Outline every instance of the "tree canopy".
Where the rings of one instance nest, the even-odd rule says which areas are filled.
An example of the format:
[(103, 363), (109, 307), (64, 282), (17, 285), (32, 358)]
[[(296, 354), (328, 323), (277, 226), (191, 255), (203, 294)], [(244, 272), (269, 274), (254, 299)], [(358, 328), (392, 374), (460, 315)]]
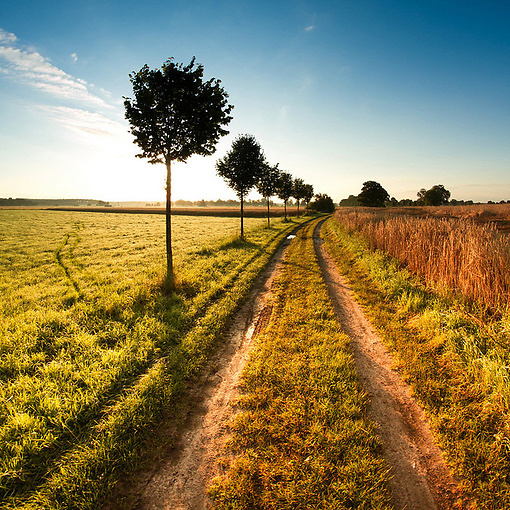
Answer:
[(130, 132), (134, 135), (134, 143), (138, 145), (141, 151), (136, 157), (145, 158), (152, 164), (161, 163), (166, 165), (167, 172), (166, 195), (166, 236), (167, 258), (167, 284), (171, 291), (175, 286), (172, 258), (171, 233), (171, 161), (184, 161), (194, 154), (206, 156), (214, 153), (216, 144), (221, 137), (229, 132), (223, 128), (233, 119), (230, 115), (233, 106), (228, 103), (228, 96), (218, 80), (213, 78), (207, 81), (203, 80), (203, 66), (195, 63), (195, 56), (188, 65), (174, 63), (171, 57), (158, 69), (151, 70), (146, 64), (138, 71), (129, 75), (133, 88), (133, 99), (124, 97), (125, 115), (131, 126)]
[(259, 180), (256, 185), (257, 191), (266, 199), (267, 203), (267, 211), (268, 227), (270, 224), (270, 198), (276, 194), (277, 185), (280, 174), (280, 172), (278, 168), (278, 164), (271, 166), (266, 163), (264, 167), (260, 176)]
[(314, 202), (310, 205), (315, 211), (320, 212), (327, 213), (331, 213), (335, 211), (335, 205), (332, 199), (329, 195), (325, 194), (316, 194)]
[(124, 97), (125, 115), (131, 126), (131, 132), (135, 138), (134, 142), (140, 147), (141, 152), (137, 157), (146, 158), (152, 163), (166, 163), (170, 161), (184, 161), (194, 154), (206, 156), (214, 153), (216, 144), (221, 137), (229, 132), (223, 128), (233, 119), (230, 114), (234, 106), (228, 104), (228, 96), (217, 79), (203, 80), (203, 66), (195, 63), (195, 56), (188, 65), (174, 63), (171, 57), (158, 69), (150, 69), (146, 64), (137, 72), (129, 75), (133, 88), (134, 99)]
[(278, 179), (276, 193), (279, 198), (284, 201), (284, 208), (285, 222), (287, 219), (287, 204), (288, 200), (292, 197), (293, 189), (293, 178), (291, 174), (287, 172), (281, 171)]
[(241, 203), (241, 238), (244, 238), (243, 217), (243, 210), (244, 198), (248, 193), (259, 181), (262, 174), (267, 166), (262, 148), (253, 135), (244, 134), (239, 136), (233, 141), (231, 150), (227, 153), (225, 157), (220, 159), (216, 163), (216, 171), (236, 193), (240, 199)]
[(358, 197), (358, 203), (363, 206), (370, 207), (384, 207), (385, 203), (390, 197), (388, 193), (378, 182), (372, 181), (367, 181), (363, 183), (362, 189)]
[(305, 184), (305, 187), (304, 194), (303, 198), (306, 204), (308, 205), (312, 199), (314, 195), (314, 190), (313, 185), (307, 184)]
[(451, 194), (443, 185), (434, 185), (430, 190), (421, 189), (418, 193), (418, 199), (425, 205), (436, 206), (443, 205), (447, 204), (450, 198)]
[(306, 185), (303, 179), (297, 178), (295, 178), (293, 182), (293, 187), (292, 196), (296, 199), (297, 203), (298, 213), (297, 212), (299, 218), (299, 206), (300, 200), (304, 199), (306, 192)]

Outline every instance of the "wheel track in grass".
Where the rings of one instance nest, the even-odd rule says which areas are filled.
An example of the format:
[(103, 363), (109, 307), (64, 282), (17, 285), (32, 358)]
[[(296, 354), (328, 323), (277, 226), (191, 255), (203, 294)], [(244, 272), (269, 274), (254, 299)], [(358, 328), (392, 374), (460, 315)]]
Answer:
[[(82, 297), (82, 292), (79, 283), (71, 274), (70, 266), (64, 260), (64, 258), (69, 258), (72, 262), (74, 259), (74, 248), (76, 247), (80, 240), (78, 233), (79, 227), (75, 225), (73, 231), (65, 233), (61, 244), (54, 252), (55, 263), (63, 270), (66, 280), (73, 289), (78, 297)], [(73, 238), (73, 242), (71, 243), (71, 238)]]
[(430, 430), (424, 411), (412, 396), (410, 388), (393, 368), (394, 364), (392, 356), (354, 298), (348, 283), (338, 270), (333, 259), (327, 251), (320, 234), (324, 220), (318, 223), (314, 231), (315, 252), (335, 310), (342, 328), (351, 339), (351, 347), (360, 381), (369, 397), (369, 415), (376, 423), (383, 446), (384, 455), (392, 473), (391, 487), (394, 505), (397, 510), (433, 510), (473, 508), (459, 489), (457, 483), (445, 463), (443, 455)]
[(277, 273), (279, 263), (292, 237), (306, 222), (295, 228), (279, 246), (266, 266), (256, 279), (250, 294), (235, 316), (229, 329), (225, 335), (225, 343), (207, 363), (199, 378), (187, 392), (189, 403), (175, 407), (179, 415), (170, 417), (159, 429), (156, 441), (159, 450), (156, 456), (145, 464), (138, 472), (124, 480), (103, 507), (103, 510), (122, 508), (133, 510), (190, 510), (211, 508), (211, 503), (207, 493), (207, 488), (212, 478), (220, 473), (219, 461), (225, 456), (224, 444), (229, 435), (228, 423), (235, 411), (231, 404), (238, 394), (239, 377), (246, 363), (253, 339), (270, 318), (271, 308), (266, 303), (273, 279)]

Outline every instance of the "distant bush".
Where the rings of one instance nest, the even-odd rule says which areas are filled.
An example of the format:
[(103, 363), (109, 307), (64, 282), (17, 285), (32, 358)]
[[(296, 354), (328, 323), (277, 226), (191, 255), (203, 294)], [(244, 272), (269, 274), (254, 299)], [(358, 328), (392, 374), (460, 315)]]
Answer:
[(315, 200), (311, 203), (310, 202), (309, 208), (315, 211), (325, 213), (331, 213), (335, 211), (335, 205), (331, 197), (325, 194), (319, 194), (315, 196)]

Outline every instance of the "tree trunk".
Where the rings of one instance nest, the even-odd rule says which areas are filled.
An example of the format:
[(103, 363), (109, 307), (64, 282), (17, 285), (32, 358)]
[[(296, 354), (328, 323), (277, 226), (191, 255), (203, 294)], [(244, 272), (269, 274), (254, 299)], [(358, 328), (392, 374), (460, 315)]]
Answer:
[(267, 197), (267, 213), (268, 225), (268, 229), (270, 226), (270, 204), (269, 197)]
[(169, 290), (174, 292), (175, 288), (175, 277), (173, 268), (172, 247), (171, 239), (172, 241), (171, 224), (172, 220), (171, 215), (171, 161), (167, 161), (166, 164), (167, 172), (166, 195), (166, 243), (167, 265), (167, 270), (166, 283)]
[(299, 199), (297, 199), (297, 216), (299, 219)]
[(285, 223), (287, 220), (287, 200), (284, 200), (284, 213)]
[(244, 206), (244, 194), (241, 194), (240, 197), (240, 202), (241, 222), (241, 239), (244, 240), (244, 222), (243, 224), (244, 209), (243, 204)]

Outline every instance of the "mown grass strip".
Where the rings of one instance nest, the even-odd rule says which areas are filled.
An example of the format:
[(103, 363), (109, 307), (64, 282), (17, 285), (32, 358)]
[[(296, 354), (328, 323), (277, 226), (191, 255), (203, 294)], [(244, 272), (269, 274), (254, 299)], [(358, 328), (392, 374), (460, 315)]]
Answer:
[[(250, 243), (223, 243), (206, 255), (191, 255), (192, 261), (181, 273), (185, 281), (193, 281), (194, 270), (209, 268), (189, 297), (159, 295), (157, 287), (127, 288), (127, 298), (119, 294), (118, 302), (113, 293), (104, 297), (111, 300), (108, 309), (97, 308), (97, 300), (88, 299), (87, 293), (95, 290), (94, 286), (85, 289), (84, 298), (67, 311), (74, 314), (63, 322), (76, 334), (76, 346), (71, 345), (68, 328), (57, 328), (49, 338), (51, 344), (60, 343), (56, 358), (39, 360), (34, 375), (39, 376), (50, 367), (60, 370), (49, 375), (66, 382), (66, 388), (55, 385), (50, 394), (61, 392), (62, 405), (56, 408), (57, 424), (50, 429), (49, 445), (41, 444), (38, 439), (47, 434), (48, 418), (45, 407), (39, 410), (40, 417), (34, 415), (32, 403), (38, 396), (30, 395), (28, 386), (19, 395), (30, 400), (20, 403), (19, 416), (27, 420), (37, 421), (35, 428), (29, 423), (18, 424), (16, 430), (12, 421), (5, 430), (21, 441), (2, 444), (4, 448), (28, 448), (20, 458), (17, 471), (2, 473), (17, 485), (5, 486), (4, 508), (47, 509), (79, 509), (96, 508), (103, 495), (115, 482), (121, 471), (136, 461), (140, 446), (164, 408), (172, 407), (185, 381), (198, 372), (220, 338), (222, 331), (249, 290), (253, 281), (281, 241), (296, 224), (292, 222), (269, 229), (261, 229), (250, 232)], [(110, 345), (100, 340), (112, 325), (122, 334)], [(25, 371), (12, 382), (19, 387), (22, 382), (33, 384)], [(213, 292), (204, 301), (203, 294), (212, 288)], [(36, 385), (45, 393), (42, 379)], [(78, 351), (78, 342), (83, 352), (71, 352), (70, 347)], [(83, 372), (84, 367), (89, 371), (88, 365), (97, 372)], [(19, 467), (24, 465), (30, 469), (23, 471)], [(64, 319), (59, 316), (57, 326)]]
[(358, 383), (353, 360), (348, 349), (348, 337), (342, 333), (333, 311), (315, 256), (312, 237), (315, 222), (303, 228), (288, 249), (282, 271), (273, 287), (273, 310), (268, 326), (259, 337), (243, 375), (242, 383), (244, 392), (238, 404), (242, 410), (233, 423), (233, 436), (230, 446), (235, 455), (226, 475), (216, 480), (210, 490), (216, 509), (340, 509), (348, 508), (391, 509), (387, 473), (374, 425), (366, 418), (367, 400)]
[(328, 220), (323, 229), (326, 245), (342, 274), (346, 275), (357, 297), (387, 343), (397, 355), (400, 368), (427, 412), (436, 435), (454, 472), (460, 476), (463, 488), (476, 500), (476, 508), (487, 509), (510, 508), (510, 424), (509, 401), (509, 336), (508, 319), (489, 321), (485, 315), (476, 316), (461, 302), (429, 291), (422, 281), (405, 270), (398, 262), (381, 252), (370, 250), (367, 242), (362, 236), (350, 233), (334, 220)]

